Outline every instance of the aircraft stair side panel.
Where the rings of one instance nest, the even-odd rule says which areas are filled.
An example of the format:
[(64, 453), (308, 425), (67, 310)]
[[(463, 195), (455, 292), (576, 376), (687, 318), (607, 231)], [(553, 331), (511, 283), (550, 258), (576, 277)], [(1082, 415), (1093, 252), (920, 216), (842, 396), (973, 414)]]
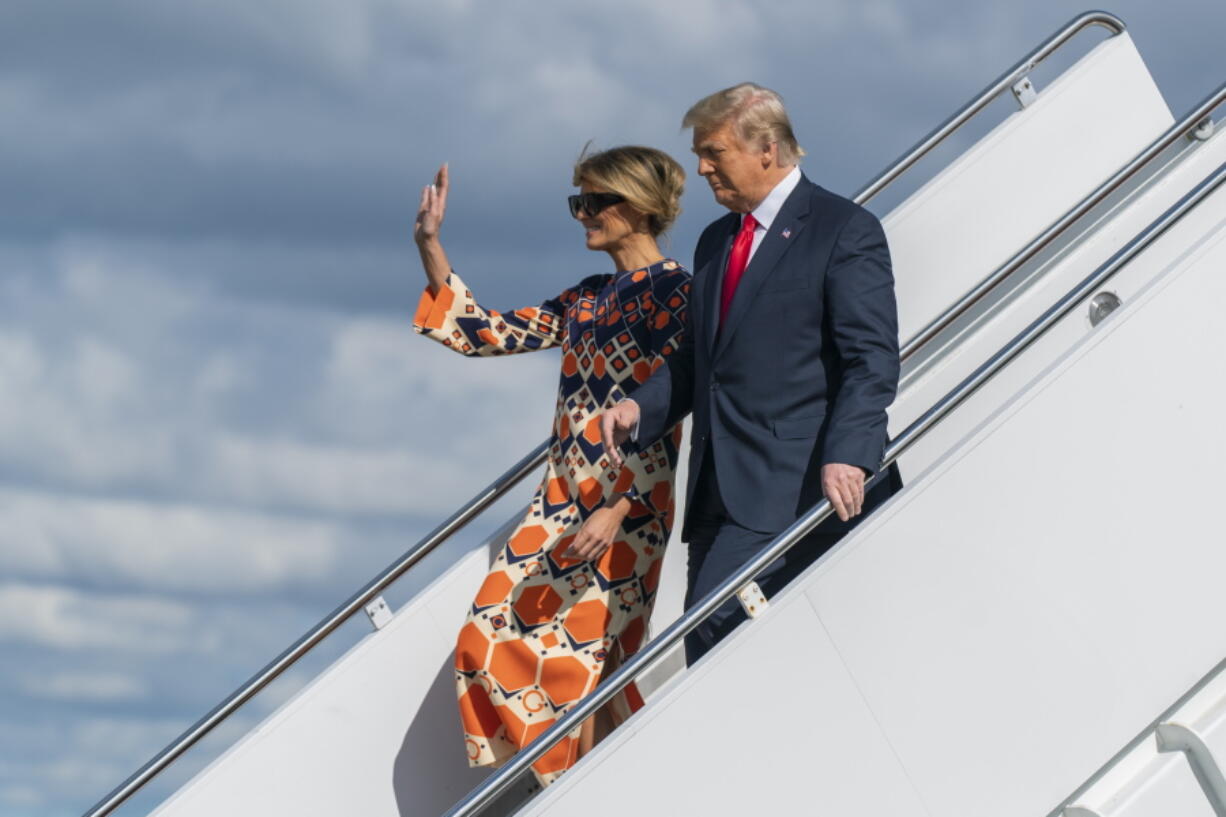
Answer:
[(907, 340), (1135, 156), (1174, 123), (1174, 119), (1128, 34), (1106, 39), (1044, 89), (1031, 105), (1014, 113), (882, 219), (893, 257), (899, 307), (900, 339)]

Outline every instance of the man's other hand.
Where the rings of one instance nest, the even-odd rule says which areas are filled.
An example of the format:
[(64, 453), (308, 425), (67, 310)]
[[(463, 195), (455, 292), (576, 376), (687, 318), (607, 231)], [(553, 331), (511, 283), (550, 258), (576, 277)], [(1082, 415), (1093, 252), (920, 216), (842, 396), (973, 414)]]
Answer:
[(625, 399), (603, 413), (601, 420), (601, 430), (603, 446), (614, 467), (619, 468), (623, 465), (623, 459), (618, 449), (629, 437), (639, 420), (640, 414), (639, 406), (633, 400)]
[(821, 477), (823, 492), (833, 506), (840, 520), (845, 522), (861, 513), (864, 497), (865, 472), (859, 467), (845, 464), (829, 463), (821, 467)]

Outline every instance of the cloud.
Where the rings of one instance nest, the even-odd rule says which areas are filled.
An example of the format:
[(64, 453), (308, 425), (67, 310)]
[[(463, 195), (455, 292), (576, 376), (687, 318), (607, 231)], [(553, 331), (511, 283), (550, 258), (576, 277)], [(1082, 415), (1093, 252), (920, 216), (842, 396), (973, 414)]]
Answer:
[(67, 578), (92, 584), (242, 594), (318, 583), (332, 575), (349, 539), (346, 531), (334, 524), (226, 511), (210, 507), (156, 504), (110, 499), (87, 499), (0, 490), (0, 517), (6, 521), (0, 529), (0, 574), (53, 579)]
[(65, 671), (46, 676), (26, 674), (19, 678), (20, 690), (28, 697), (62, 701), (84, 701), (113, 702), (138, 700), (149, 693), (149, 686), (146, 681), (132, 674), (113, 672)]
[[(473, 3), (430, 4), (369, 1), (313, 4), (308, 14), (296, 3), (184, 3), (172, 15), (152, 2), (124, 2), (103, 15), (83, 9), (68, 27), (61, 12), (22, 2), (8, 14), (11, 28), (38, 27), (43, 33), (39, 49), (12, 42), (8, 73), (0, 73), (0, 113), (19, 126), (6, 136), (0, 168), (13, 195), (0, 200), (0, 212), (13, 233), (47, 237), (104, 231), (119, 235), (319, 243), (319, 239), (388, 244), (404, 239), (417, 179), (447, 157), (481, 177), (483, 188), (532, 207), (501, 208), (486, 196), (459, 201), (456, 211), (480, 223), (505, 222), (507, 235), (531, 233), (531, 213), (547, 207), (544, 180), (554, 175), (565, 188), (566, 166), (584, 142), (650, 142), (677, 150), (679, 116), (699, 95), (747, 77), (776, 82), (779, 65), (816, 59), (832, 68), (845, 56), (843, 41), (861, 31), (899, 32), (905, 18), (893, 4), (837, 2), (758, 7), (730, 0), (660, 4), (634, 0), (613, 12), (557, 2), (514, 7)], [(806, 106), (836, 104), (846, 97), (838, 83), (822, 83), (819, 100), (801, 100)], [(798, 93), (811, 87), (800, 72), (786, 86)]]
[[(0, 391), (22, 397), (0, 403), (0, 469), (27, 473), (81, 490), (109, 488), (252, 508), (294, 509), (315, 514), (436, 514), (512, 463), (548, 433), (556, 381), (556, 356), (547, 353), (497, 361), (465, 359), (414, 335), (406, 320), (355, 318), (233, 301), (140, 272), (127, 272), (75, 256), (57, 263), (41, 278), (10, 279), (0, 335)], [(296, 531), (305, 544), (321, 540), (322, 534)], [(54, 326), (43, 319), (53, 311), (60, 317)], [(504, 433), (504, 428), (525, 429), (522, 436)]]
[(98, 435), (99, 425), (115, 417), (126, 397), (135, 394), (129, 390), (135, 371), (130, 361), (109, 344), (97, 338), (82, 337), (66, 354), (69, 366), (53, 368), (46, 351), (28, 334), (0, 330), (0, 390), (20, 397), (0, 405), (0, 437), (7, 445), (6, 465), (11, 466), (21, 459), (34, 466), (48, 454), (55, 455), (53, 469), (69, 472), (84, 482), (102, 481), (136, 473), (159, 477), (167, 476), (171, 467), (165, 438), (153, 432), (139, 440), (116, 435)]
[[(543, 172), (566, 162), (589, 137), (602, 141), (624, 138), (672, 144), (681, 111), (703, 93), (748, 77), (780, 88), (793, 102), (803, 138), (825, 150), (862, 150), (872, 165), (824, 165), (838, 187), (855, 186), (898, 143), (909, 144), (1073, 13), (1064, 3), (1047, 2), (1018, 11), (1003, 4), (946, 2), (918, 7), (888, 0), (752, 4), (730, 0), (693, 0), (665, 4), (628, 0), (613, 10), (555, 2), (519, 6), (374, 1), (298, 3), (185, 2), (168, 9), (148, 0), (126, 0), (100, 8), (20, 2), (7, 3), (0, 61), (0, 109), (10, 123), (0, 167), (21, 206), (6, 212), (6, 222), (45, 235), (102, 228), (137, 235), (247, 236), (313, 241), (322, 236), (400, 239), (413, 197), (409, 181), (446, 157), (483, 175), (485, 187), (541, 204)], [(1222, 64), (1201, 19), (1221, 23), (1222, 7), (1190, 0), (1160, 10), (1132, 0), (1120, 9), (1140, 32), (1157, 31), (1148, 44), (1163, 63), (1194, 59), (1198, 68)], [(461, 206), (475, 218), (487, 218), (492, 208), (474, 202)], [(511, 210), (500, 217), (528, 227), (527, 214)]]
[(64, 723), (34, 725), (11, 719), (0, 720), (0, 729), (6, 741), (23, 750), (9, 758), (0, 770), (0, 802), (29, 809), (31, 814), (51, 813), (56, 814), (80, 813), (120, 782), (156, 749), (166, 744), (181, 732), (185, 725), (175, 719), (107, 716), (91, 716)]
[(24, 784), (0, 785), (0, 802), (15, 808), (33, 807), (41, 805), (44, 801), (44, 796), (33, 786)]
[(10, 641), (66, 649), (120, 649), (141, 652), (165, 653), (180, 650), (188, 640), (192, 616), (188, 606), (168, 600), (141, 596), (98, 597), (62, 587), (7, 583), (0, 585), (0, 642)]

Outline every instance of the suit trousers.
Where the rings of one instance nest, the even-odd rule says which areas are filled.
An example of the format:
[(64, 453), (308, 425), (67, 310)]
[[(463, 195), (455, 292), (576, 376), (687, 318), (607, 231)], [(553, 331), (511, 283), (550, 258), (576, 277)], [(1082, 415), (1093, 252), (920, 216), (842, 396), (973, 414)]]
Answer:
[[(709, 442), (690, 506), (686, 609), (705, 596), (774, 540), (782, 532), (760, 532), (743, 527), (729, 515), (722, 499)], [(830, 533), (819, 529), (807, 536), (769, 565), (757, 576), (756, 582), (769, 600), (841, 538), (845, 532)], [(734, 597), (722, 605), (685, 637), (686, 664), (692, 665), (747, 618), (738, 600)]]

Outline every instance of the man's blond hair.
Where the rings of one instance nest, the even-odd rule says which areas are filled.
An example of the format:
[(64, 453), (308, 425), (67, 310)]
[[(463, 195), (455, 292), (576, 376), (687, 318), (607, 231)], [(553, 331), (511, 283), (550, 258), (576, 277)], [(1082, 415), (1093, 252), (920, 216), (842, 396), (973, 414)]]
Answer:
[(751, 82), (745, 82), (714, 93), (700, 100), (687, 111), (682, 121), (682, 128), (693, 128), (697, 133), (715, 130), (726, 123), (731, 123), (739, 138), (747, 145), (764, 148), (774, 142), (778, 147), (778, 161), (781, 166), (797, 165), (805, 152), (797, 142), (781, 96), (774, 91)]

